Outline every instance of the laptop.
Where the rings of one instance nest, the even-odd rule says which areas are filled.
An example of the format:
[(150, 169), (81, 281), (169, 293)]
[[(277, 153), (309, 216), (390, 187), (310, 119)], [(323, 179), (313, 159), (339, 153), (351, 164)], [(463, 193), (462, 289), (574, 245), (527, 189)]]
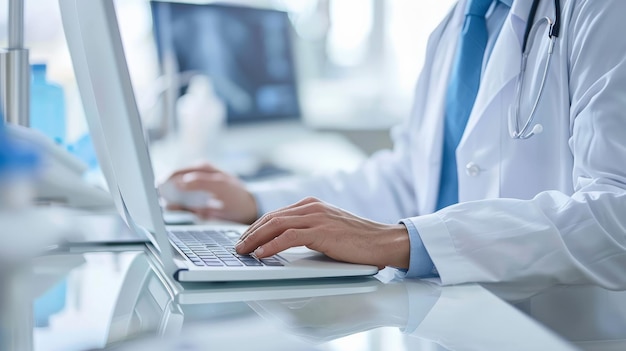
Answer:
[(207, 226), (179, 226), (168, 228), (164, 223), (155, 183), (155, 178), (146, 144), (125, 58), (113, 1), (107, 0), (59, 0), (64, 29), (90, 131), (99, 161), (118, 212), (131, 230), (146, 236), (149, 240), (147, 246), (163, 268), (164, 273), (181, 282), (249, 281), (374, 275), (378, 267), (337, 262), (323, 255), (304, 248), (294, 248), (268, 259), (259, 260), (252, 256), (239, 256), (234, 253), (233, 244), (246, 227), (241, 225)]

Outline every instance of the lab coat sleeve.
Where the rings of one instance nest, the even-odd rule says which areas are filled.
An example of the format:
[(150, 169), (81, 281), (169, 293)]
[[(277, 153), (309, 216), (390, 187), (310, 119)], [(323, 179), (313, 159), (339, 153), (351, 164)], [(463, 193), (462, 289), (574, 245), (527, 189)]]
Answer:
[(468, 202), (449, 207), (433, 214), (410, 219), (418, 230), (444, 284), (455, 284), (467, 282), (513, 282), (540, 288), (556, 284), (597, 284), (609, 289), (626, 289), (626, 41), (625, 0), (582, 1), (577, 1), (571, 14), (567, 37), (569, 69), (570, 115), (572, 135), (569, 144), (574, 159), (573, 174), (574, 191), (572, 195), (554, 191), (541, 192), (530, 200), (497, 199)]

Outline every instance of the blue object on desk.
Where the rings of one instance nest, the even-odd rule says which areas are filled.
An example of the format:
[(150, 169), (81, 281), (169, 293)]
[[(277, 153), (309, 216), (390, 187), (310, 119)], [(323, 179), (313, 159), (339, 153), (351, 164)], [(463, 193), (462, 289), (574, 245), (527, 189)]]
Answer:
[[(8, 136), (5, 130), (4, 123), (0, 123), (0, 185), (7, 175), (13, 176), (17, 173), (22, 175), (25, 174), (33, 173), (39, 163), (39, 155), (36, 149), (30, 145), (23, 143), (17, 143)], [(2, 114), (0, 111), (0, 120), (2, 120)]]

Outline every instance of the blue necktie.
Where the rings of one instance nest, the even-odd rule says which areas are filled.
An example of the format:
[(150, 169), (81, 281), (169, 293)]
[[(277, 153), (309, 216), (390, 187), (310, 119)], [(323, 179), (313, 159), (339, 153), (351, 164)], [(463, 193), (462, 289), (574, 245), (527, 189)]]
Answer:
[(467, 5), (465, 19), (457, 50), (446, 97), (442, 166), (437, 210), (458, 202), (458, 182), (455, 152), (463, 134), (468, 119), (473, 107), (479, 87), (484, 54), (488, 39), (488, 35), (485, 16), (493, 0), (469, 0)]

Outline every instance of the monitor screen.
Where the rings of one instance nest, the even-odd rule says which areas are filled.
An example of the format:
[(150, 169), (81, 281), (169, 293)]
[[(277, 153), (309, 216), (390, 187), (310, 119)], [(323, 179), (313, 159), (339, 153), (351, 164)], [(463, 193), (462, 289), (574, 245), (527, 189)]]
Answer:
[[(282, 11), (222, 4), (194, 4), (152, 1), (151, 5), (156, 43), (160, 61), (163, 66), (164, 57), (172, 57), (178, 73), (182, 75), (194, 72), (207, 75), (211, 80), (217, 94), (224, 102), (227, 108), (227, 120), (230, 125), (239, 123), (294, 118), (300, 118), (300, 109), (291, 41), (292, 29), (287, 13)], [(179, 93), (184, 94), (186, 87), (184, 82)]]

